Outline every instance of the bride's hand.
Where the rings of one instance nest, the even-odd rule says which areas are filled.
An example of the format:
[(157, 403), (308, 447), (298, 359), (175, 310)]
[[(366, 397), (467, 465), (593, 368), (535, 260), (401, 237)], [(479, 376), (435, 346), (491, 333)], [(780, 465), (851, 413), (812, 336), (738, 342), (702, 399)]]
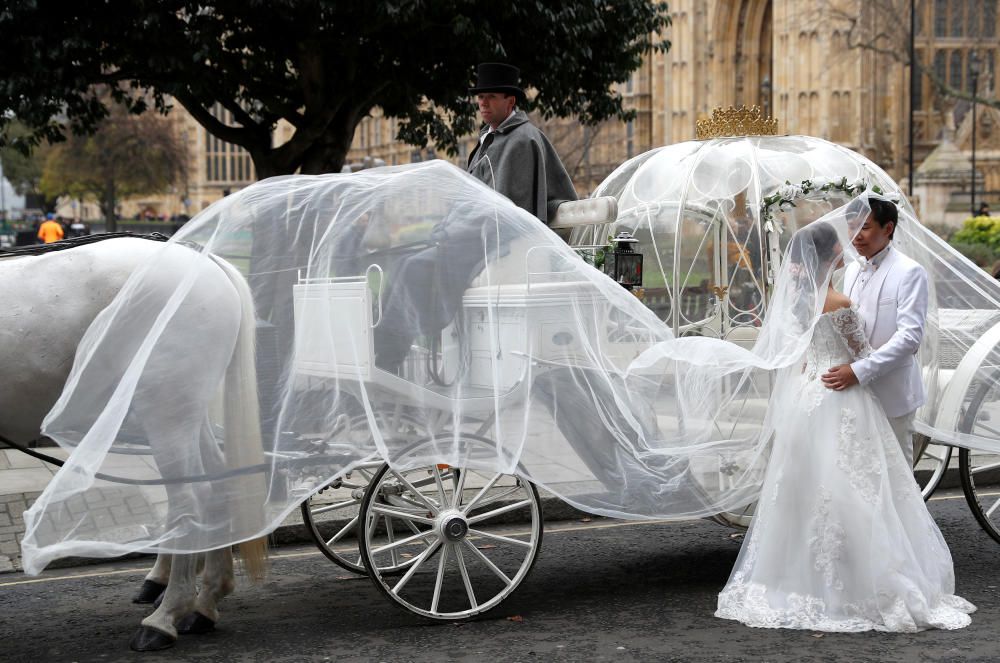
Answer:
[(838, 391), (843, 390), (851, 386), (858, 384), (858, 379), (853, 370), (849, 364), (844, 364), (833, 367), (821, 377), (823, 384), (828, 388)]

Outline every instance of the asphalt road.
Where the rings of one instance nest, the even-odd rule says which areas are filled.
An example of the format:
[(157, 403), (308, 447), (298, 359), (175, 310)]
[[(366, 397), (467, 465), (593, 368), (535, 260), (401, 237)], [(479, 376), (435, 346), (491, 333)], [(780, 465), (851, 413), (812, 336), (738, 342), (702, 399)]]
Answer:
[(109, 564), (49, 572), (34, 580), (15, 574), (0, 575), (0, 661), (5, 663), (63, 661), (448, 661), (851, 661), (1000, 661), (1000, 547), (979, 530), (962, 499), (937, 499), (930, 504), (955, 557), (959, 593), (980, 607), (969, 628), (954, 632), (931, 631), (915, 634), (838, 634), (752, 629), (713, 617), (717, 592), (725, 583), (741, 542), (730, 531), (712, 523), (628, 523), (599, 519), (548, 524), (541, 556), (525, 584), (494, 612), (473, 622), (435, 625), (388, 604), (366, 578), (349, 576), (308, 546), (275, 549), (271, 577), (262, 587), (243, 582), (224, 603), (220, 625), (212, 634), (183, 637), (171, 651), (140, 655), (128, 651), (127, 640), (150, 607), (130, 604), (129, 597), (141, 582), (147, 561)]

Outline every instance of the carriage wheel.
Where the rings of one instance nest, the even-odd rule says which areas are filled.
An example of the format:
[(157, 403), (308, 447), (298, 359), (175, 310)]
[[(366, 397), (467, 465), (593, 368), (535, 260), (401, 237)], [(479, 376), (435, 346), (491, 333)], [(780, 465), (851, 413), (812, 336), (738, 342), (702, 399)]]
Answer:
[[(362, 502), (361, 513), (366, 525), (359, 533), (362, 561), (377, 588), (401, 608), (425, 617), (441, 620), (467, 619), (495, 608), (519, 586), (535, 563), (542, 539), (542, 521), (539, 495), (534, 485), (513, 475), (482, 473), (469, 470), (451, 471), (445, 465), (398, 472), (385, 465), (375, 474)], [(391, 573), (402, 558), (410, 564), (402, 576), (394, 578)], [(504, 524), (520, 523), (508, 531)]]
[(928, 500), (937, 488), (942, 480), (949, 465), (952, 454), (951, 446), (930, 441), (924, 436), (920, 436), (920, 445), (917, 450), (917, 462), (915, 467), (923, 463), (931, 467), (921, 469), (921, 474), (916, 476), (917, 482), (924, 500)]
[(358, 553), (355, 537), (359, 509), (364, 493), (373, 474), (381, 466), (380, 462), (361, 465), (330, 486), (309, 497), (300, 506), (302, 519), (307, 531), (321, 552), (329, 559), (339, 566), (354, 573), (363, 574), (367, 573)]
[(971, 510), (982, 528), (995, 540), (1000, 544), (1000, 455), (974, 453), (964, 448), (959, 451), (959, 464), (963, 490)]
[[(1000, 454), (963, 449), (959, 453), (959, 465), (961, 481), (968, 505), (979, 523), (992, 538), (1000, 544)], [(1000, 377), (995, 376), (982, 385), (971, 400), (962, 423), (962, 432), (1000, 440)]]
[[(356, 537), (360, 506), (365, 492), (373, 476), (382, 465), (381, 461), (360, 464), (346, 475), (311, 496), (300, 505), (301, 516), (307, 531), (321, 552), (337, 565), (353, 573), (362, 574), (367, 573), (359, 555)], [(419, 422), (401, 411), (377, 415), (384, 432), (402, 435), (415, 435), (420, 428)], [(347, 422), (348, 430), (339, 431), (340, 436), (362, 435), (366, 439), (364, 444), (369, 444), (369, 422), (365, 415), (354, 417)], [(398, 572), (407, 566), (404, 559), (395, 569), (386, 568), (386, 572)]]

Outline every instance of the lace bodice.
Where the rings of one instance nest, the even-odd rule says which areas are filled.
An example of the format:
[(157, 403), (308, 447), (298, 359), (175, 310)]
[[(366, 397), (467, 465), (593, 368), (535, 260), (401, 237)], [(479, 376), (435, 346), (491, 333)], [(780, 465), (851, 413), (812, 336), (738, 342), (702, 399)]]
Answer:
[(806, 352), (806, 362), (805, 371), (811, 380), (818, 374), (825, 373), (830, 367), (840, 364), (850, 363), (871, 353), (871, 347), (867, 339), (863, 321), (857, 311), (851, 308), (843, 308), (821, 315), (816, 325), (810, 344)]

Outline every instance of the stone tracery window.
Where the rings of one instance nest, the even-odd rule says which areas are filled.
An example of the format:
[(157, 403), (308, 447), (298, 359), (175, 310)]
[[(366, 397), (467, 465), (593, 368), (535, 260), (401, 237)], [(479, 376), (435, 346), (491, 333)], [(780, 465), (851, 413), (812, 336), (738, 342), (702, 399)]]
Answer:
[(851, 105), (851, 93), (845, 90), (841, 95), (840, 104), (841, 102), (841, 117), (844, 118), (841, 129), (843, 137), (843, 142), (852, 142), (854, 139), (854, 118), (855, 112)]
[(934, 8), (934, 36), (941, 37), (947, 36), (948, 0), (936, 0)]
[[(923, 80), (924, 76), (922, 73), (918, 73), (913, 79), (914, 83), (913, 97), (914, 103), (914, 110), (921, 110), (924, 108), (923, 97), (924, 92), (923, 87)], [(915, 54), (916, 60), (918, 62), (924, 62), (924, 52), (922, 49), (918, 49)]]
[(840, 92), (834, 91), (830, 97), (830, 110), (831, 126), (830, 139), (834, 142), (839, 143), (843, 141), (840, 118)]
[(940, 80), (946, 80), (946, 52), (943, 50), (937, 50), (934, 55), (934, 59), (933, 70), (936, 77)]
[[(225, 142), (204, 130), (205, 140), (205, 180), (212, 183), (250, 184), (255, 178), (250, 155), (245, 149), (234, 144)], [(225, 109), (219, 104), (215, 104), (211, 110), (213, 116), (225, 124), (232, 126), (235, 122), (231, 112)]]
[(962, 0), (958, 0), (951, 3), (949, 21), (951, 30), (950, 31), (950, 36), (955, 37), (959, 37), (963, 36), (963, 14), (964, 4)]
[(958, 89), (962, 89), (963, 74), (962, 57), (961, 51), (957, 50), (952, 50), (950, 56), (950, 61), (948, 83), (952, 88)]
[(921, 11), (917, 17), (917, 34), (924, 34), (924, 20), (930, 17), (933, 27), (933, 36), (941, 38), (986, 38), (995, 37), (997, 33), (997, 0), (934, 0), (932, 14), (928, 17)]
[(808, 135), (810, 132), (809, 103), (809, 99), (806, 92), (799, 92), (797, 109), (798, 113), (798, 133)]

